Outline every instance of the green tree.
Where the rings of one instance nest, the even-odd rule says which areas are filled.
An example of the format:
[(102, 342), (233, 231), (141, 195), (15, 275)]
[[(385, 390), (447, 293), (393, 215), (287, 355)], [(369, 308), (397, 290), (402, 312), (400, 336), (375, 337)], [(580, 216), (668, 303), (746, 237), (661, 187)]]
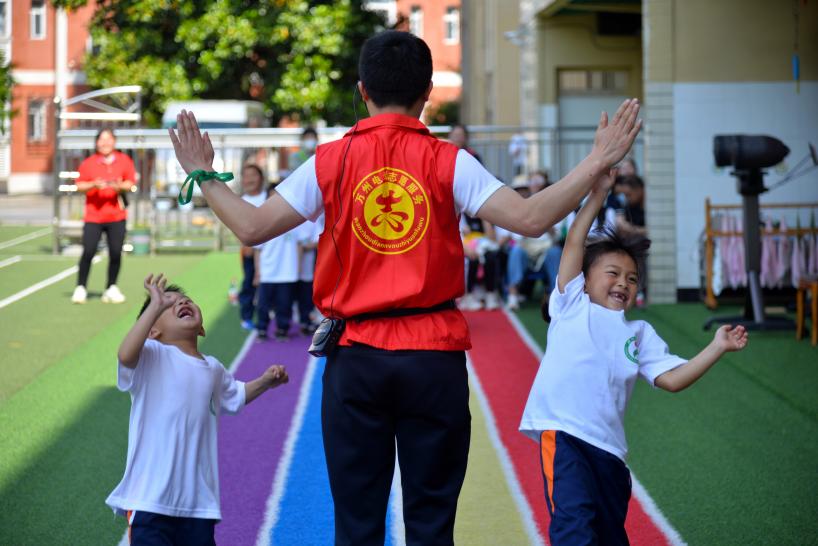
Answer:
[(4, 53), (0, 51), (0, 133), (5, 135), (6, 129), (6, 122), (17, 113), (11, 109), (12, 93), (12, 89), (15, 82), (12, 77), (12, 64), (6, 64)]
[[(148, 125), (159, 126), (164, 108), (169, 101), (197, 98), (259, 100), (267, 105), (275, 120), (286, 114), (296, 114), (307, 120), (324, 119), (331, 123), (350, 123), (352, 119), (352, 91), (357, 78), (357, 57), (362, 43), (383, 23), (376, 14), (364, 10), (358, 0), (211, 0), (101, 0), (91, 23), (93, 50), (87, 54), (85, 66), (89, 84), (99, 88), (135, 84), (143, 86), (143, 111)], [(70, 8), (77, 7), (83, 0), (55, 0), (54, 4)]]

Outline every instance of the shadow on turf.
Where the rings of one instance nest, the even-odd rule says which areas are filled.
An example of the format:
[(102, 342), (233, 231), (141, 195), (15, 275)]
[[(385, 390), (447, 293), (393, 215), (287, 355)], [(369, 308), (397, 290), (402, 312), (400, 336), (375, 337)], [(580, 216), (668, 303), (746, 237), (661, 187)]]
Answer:
[(124, 529), (124, 520), (116, 521), (103, 501), (121, 478), (127, 451), (129, 396), (112, 388), (96, 388), (89, 404), (76, 420), (57, 437), (49, 447), (29, 463), (26, 469), (8, 486), (0, 490), (0, 543), (17, 545), (115, 543), (119, 540)]

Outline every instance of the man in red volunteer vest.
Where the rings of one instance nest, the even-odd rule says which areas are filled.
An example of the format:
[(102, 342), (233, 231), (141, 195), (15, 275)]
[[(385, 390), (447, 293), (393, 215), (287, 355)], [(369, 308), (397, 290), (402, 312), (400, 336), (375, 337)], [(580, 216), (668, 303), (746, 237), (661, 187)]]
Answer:
[[(465, 213), (527, 236), (538, 236), (574, 209), (599, 177), (624, 157), (639, 130), (637, 100), (625, 101), (609, 124), (603, 112), (592, 152), (560, 182), (526, 199), (497, 180), (468, 153), (433, 137), (418, 119), (432, 88), (432, 58), (426, 43), (407, 32), (387, 31), (368, 39), (360, 53), (358, 89), (370, 113), (340, 140), (319, 146), (315, 154), (288, 177), (262, 207), (251, 207), (218, 181), (202, 182), (202, 191), (214, 211), (245, 245), (253, 245), (280, 235), (306, 220), (315, 221), (323, 212), (327, 226), (319, 241), (313, 298), (324, 315), (348, 319), (338, 347), (328, 355), (323, 380), (322, 411), (323, 440), (335, 510), (335, 544), (383, 544), (387, 504), (397, 452), (401, 471), (406, 544), (452, 544), (457, 500), (465, 474), (470, 434), (467, 375), (464, 351), (471, 347), (466, 322), (452, 302), (464, 292), (463, 253), (458, 231), (458, 215)], [(213, 149), (207, 134), (201, 135), (192, 112), (182, 112), (178, 118), (178, 136), (170, 130), (177, 157), (187, 172), (212, 169)]]

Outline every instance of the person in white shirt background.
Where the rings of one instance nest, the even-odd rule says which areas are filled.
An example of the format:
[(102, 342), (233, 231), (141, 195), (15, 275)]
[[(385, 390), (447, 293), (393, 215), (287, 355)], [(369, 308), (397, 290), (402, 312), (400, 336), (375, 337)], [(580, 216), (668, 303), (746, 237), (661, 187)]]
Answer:
[[(256, 249), (242, 245), (239, 250), (242, 264), (243, 277), (238, 297), (241, 324), (244, 329), (250, 330), (254, 328), (253, 318), (256, 289), (254, 284), (255, 272), (255, 257)], [(247, 202), (257, 207), (262, 205), (267, 198), (267, 193), (264, 189), (264, 174), (260, 167), (254, 164), (247, 164), (242, 167), (241, 175), (242, 199)]]
[(156, 544), (157, 537), (161, 537), (162, 544), (214, 544), (214, 528), (221, 516), (220, 508), (217, 445), (219, 413), (235, 413), (266, 391), (289, 381), (285, 368), (279, 365), (272, 365), (257, 378), (246, 383), (236, 380), (215, 357), (200, 354), (197, 337), (205, 335), (201, 310), (177, 285), (167, 285), (163, 274), (151, 275), (143, 281), (148, 294), (137, 320), (118, 348), (117, 389), (131, 393), (131, 402), (126, 469), (123, 478), (106, 500), (116, 514), (128, 517), (130, 545)]
[[(275, 315), (275, 337), (279, 342), (288, 340), (296, 294), (297, 282), (299, 278), (300, 258), (297, 230), (291, 230), (256, 247), (256, 283), (258, 294), (256, 300), (256, 333), (258, 342), (268, 339), (269, 315), (272, 308)], [(272, 193), (272, 185), (268, 192)]]
[(640, 236), (628, 236), (606, 226), (586, 242), (586, 237), (614, 181), (615, 170), (599, 177), (569, 230), (560, 261), (557, 283), (548, 303), (551, 320), (548, 329), (546, 351), (534, 381), (520, 425), (520, 431), (540, 444), (541, 470), (544, 476), (546, 501), (551, 517), (549, 536), (551, 544), (596, 544), (602, 536), (606, 544), (628, 545), (624, 524), (631, 492), (630, 473), (624, 461), (627, 453), (624, 429), (624, 414), (637, 377), (672, 393), (685, 389), (706, 373), (725, 352), (743, 350), (748, 340), (745, 327), (725, 325), (718, 329), (711, 343), (689, 361), (669, 353), (668, 347), (647, 321), (628, 321), (624, 313), (634, 305), (650, 240)]
[(313, 333), (316, 327), (316, 322), (311, 318), (314, 311), (313, 294), (313, 283), (316, 259), (316, 251), (320, 235), (324, 228), (324, 217), (323, 215), (315, 222), (306, 222), (294, 229), (297, 241), (299, 253), (299, 273), (295, 291), (301, 333), (307, 335)]

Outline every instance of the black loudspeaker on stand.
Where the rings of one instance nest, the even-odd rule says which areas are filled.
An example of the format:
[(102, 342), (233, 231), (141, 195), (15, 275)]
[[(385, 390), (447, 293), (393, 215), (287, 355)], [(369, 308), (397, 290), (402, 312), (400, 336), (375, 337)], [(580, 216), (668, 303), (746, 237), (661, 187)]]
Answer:
[[(737, 187), (743, 202), (743, 234), (745, 249), (745, 266), (747, 274), (748, 284), (745, 300), (744, 314), (740, 316), (711, 317), (703, 324), (706, 331), (713, 323), (741, 325), (754, 330), (782, 330), (795, 328), (793, 321), (784, 317), (766, 315), (760, 281), (761, 251), (759, 195), (769, 189), (764, 186), (763, 178), (765, 173), (763, 169), (780, 163), (789, 153), (789, 149), (780, 140), (767, 136), (730, 135), (714, 137), (714, 153), (716, 165), (720, 167), (731, 166), (735, 169), (730, 173), (737, 178)], [(813, 148), (810, 147), (813, 164), (818, 164)], [(787, 175), (785, 181), (794, 177)]]

